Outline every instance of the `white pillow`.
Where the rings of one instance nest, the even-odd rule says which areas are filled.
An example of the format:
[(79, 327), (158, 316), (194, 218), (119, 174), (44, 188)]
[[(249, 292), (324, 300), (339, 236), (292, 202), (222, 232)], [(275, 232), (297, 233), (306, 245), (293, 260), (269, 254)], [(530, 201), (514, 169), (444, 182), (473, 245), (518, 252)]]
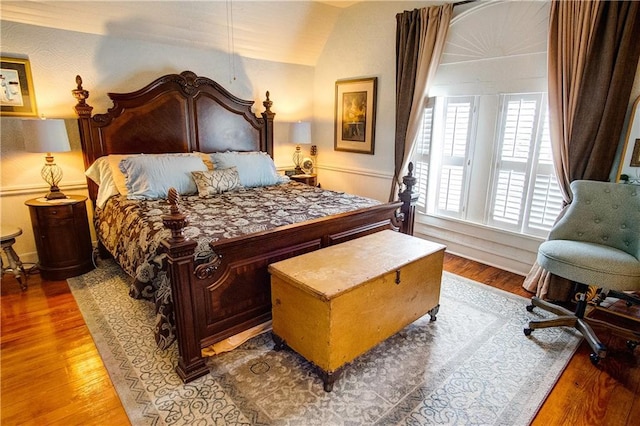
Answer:
[(96, 203), (98, 207), (102, 208), (106, 202), (111, 196), (120, 194), (114, 181), (112, 171), (107, 157), (100, 157), (86, 170), (85, 175), (88, 177), (98, 185), (99, 185)]
[(206, 198), (225, 192), (242, 187), (240, 183), (239, 176), (236, 167), (230, 167), (232, 168), (201, 171), (197, 171), (191, 172), (197, 187), (199, 197)]
[(272, 158), (267, 154), (263, 152), (225, 152), (223, 153), (212, 153), (211, 157), (216, 169), (224, 169), (233, 167), (237, 167), (241, 185), (245, 187), (255, 187), (273, 185), (288, 181), (288, 177), (278, 174)]
[(160, 154), (156, 155), (142, 155), (126, 158), (120, 161), (119, 168), (126, 177), (127, 197), (131, 199), (149, 199), (166, 198), (169, 188), (173, 187), (182, 195), (189, 195), (197, 193), (197, 188), (191, 175), (191, 171), (206, 171), (207, 167), (198, 155), (184, 154)]
[(123, 159), (134, 157), (143, 154), (123, 155), (116, 154), (112, 154), (107, 156), (107, 160), (112, 173), (114, 183), (119, 193), (123, 195), (128, 195), (128, 190), (126, 184), (126, 180), (125, 176), (119, 167), (120, 163)]

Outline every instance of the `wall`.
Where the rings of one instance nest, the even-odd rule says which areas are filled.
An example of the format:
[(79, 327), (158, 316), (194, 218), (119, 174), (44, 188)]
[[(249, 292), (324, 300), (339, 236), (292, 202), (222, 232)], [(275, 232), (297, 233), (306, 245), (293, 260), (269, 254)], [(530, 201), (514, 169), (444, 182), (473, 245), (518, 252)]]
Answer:
[[(318, 156), (319, 180), (324, 187), (355, 193), (384, 201), (388, 200), (394, 165), (395, 111), (395, 48), (396, 14), (406, 10), (422, 7), (430, 2), (365, 2), (350, 7), (338, 19), (315, 68), (313, 140), (318, 146)], [(335, 84), (337, 80), (377, 76), (377, 104), (374, 155), (334, 151)]]
[[(313, 67), (235, 57), (235, 80), (229, 70), (229, 56), (218, 51), (187, 48), (53, 29), (1, 21), (2, 56), (26, 56), (30, 61), (38, 111), (50, 118), (65, 118), (73, 152), (54, 155), (64, 172), (61, 188), (64, 193), (86, 194), (86, 181), (74, 111), (75, 99), (71, 96), (76, 74), (82, 75), (84, 88), (90, 91), (88, 103), (94, 107), (94, 112), (103, 112), (111, 105), (105, 93), (137, 90), (161, 75), (189, 70), (215, 80), (232, 93), (240, 98), (256, 100), (254, 110), (257, 114), (262, 111), (265, 92), (269, 90), (274, 104), (272, 110), (277, 113), (274, 131), (276, 164), (280, 167), (291, 167), (293, 146), (288, 144), (288, 122), (311, 118), (312, 99), (309, 88), (313, 83)], [(17, 241), (14, 247), (23, 260), (32, 262), (36, 260), (35, 245), (25, 200), (45, 195), (47, 188), (38, 173), (44, 162), (43, 154), (24, 153), (20, 118), (1, 117), (1, 126), (0, 195), (1, 222), (20, 226), (24, 233)]]

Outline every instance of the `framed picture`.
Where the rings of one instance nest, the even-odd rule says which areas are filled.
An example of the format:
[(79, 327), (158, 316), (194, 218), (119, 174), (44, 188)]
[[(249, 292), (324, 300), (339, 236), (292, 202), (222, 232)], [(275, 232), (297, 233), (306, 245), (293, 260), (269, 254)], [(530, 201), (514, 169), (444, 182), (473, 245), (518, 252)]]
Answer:
[(640, 167), (640, 139), (635, 139), (635, 143), (630, 163), (631, 168), (632, 167)]
[(339, 151), (344, 151), (369, 154), (374, 155), (376, 99), (377, 77), (351, 80), (340, 80), (336, 82), (335, 95), (334, 150)]
[(2, 57), (1, 56), (0, 75), (0, 115), (5, 116), (36, 116), (37, 112), (29, 59)]

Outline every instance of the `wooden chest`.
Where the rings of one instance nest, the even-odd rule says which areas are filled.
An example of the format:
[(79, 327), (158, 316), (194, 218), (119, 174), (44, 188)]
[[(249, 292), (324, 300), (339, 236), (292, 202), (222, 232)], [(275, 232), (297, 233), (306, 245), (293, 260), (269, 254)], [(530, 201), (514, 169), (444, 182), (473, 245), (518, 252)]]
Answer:
[(273, 334), (277, 349), (286, 345), (316, 365), (320, 370), (326, 392), (330, 391), (343, 366), (427, 313), (435, 320), (438, 308), (445, 246), (389, 230), (373, 234), (275, 263), (270, 265), (272, 298)]

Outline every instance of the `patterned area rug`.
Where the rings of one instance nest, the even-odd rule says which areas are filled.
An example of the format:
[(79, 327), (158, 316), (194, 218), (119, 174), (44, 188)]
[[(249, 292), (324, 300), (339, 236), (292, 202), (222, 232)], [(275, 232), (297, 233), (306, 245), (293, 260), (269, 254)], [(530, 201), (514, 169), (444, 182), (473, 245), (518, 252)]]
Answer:
[(176, 425), (189, 424), (208, 425), (412, 425), (431, 424), (524, 425), (529, 423), (578, 346), (580, 335), (570, 329), (556, 328), (535, 331), (528, 339), (522, 331), (528, 320), (549, 315), (541, 310), (529, 314), (525, 309), (526, 299), (444, 272), (440, 311), (434, 323), (425, 316), (348, 365), (330, 393), (325, 392), (313, 366), (290, 350), (274, 351), (270, 333), (265, 333), (248, 341), (237, 349), (209, 359), (210, 374), (185, 385), (174, 372), (177, 350), (175, 345), (168, 351), (157, 350), (153, 335), (153, 305), (149, 302), (131, 299), (128, 295), (127, 276), (111, 261), (103, 261), (98, 269), (68, 281), (132, 424)]

